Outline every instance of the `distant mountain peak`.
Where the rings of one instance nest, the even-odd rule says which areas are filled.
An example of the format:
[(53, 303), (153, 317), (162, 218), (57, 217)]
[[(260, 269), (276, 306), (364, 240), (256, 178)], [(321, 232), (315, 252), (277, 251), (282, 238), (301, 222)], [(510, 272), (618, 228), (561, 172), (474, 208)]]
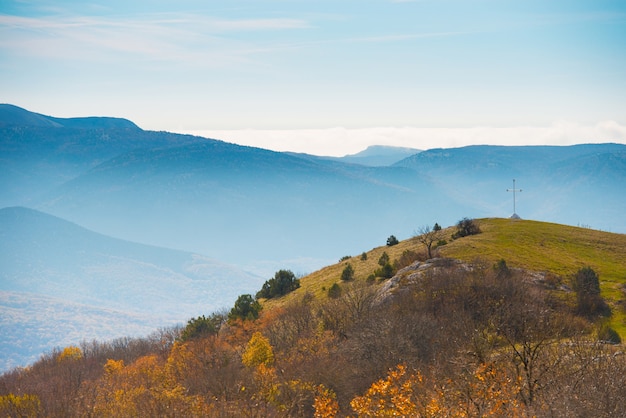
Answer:
[(48, 116), (32, 112), (17, 106), (9, 104), (0, 104), (0, 127), (13, 126), (43, 127), (56, 128), (100, 129), (105, 128), (128, 129), (141, 130), (136, 124), (129, 120), (121, 118), (107, 117), (90, 117), (60, 118)]
[(421, 150), (412, 148), (381, 145), (371, 145), (364, 150), (357, 153), (334, 159), (336, 160), (349, 163), (365, 165), (366, 166), (388, 166), (421, 152)]
[(422, 151), (421, 150), (413, 148), (382, 145), (370, 145), (366, 149), (355, 154), (347, 155), (344, 157), (360, 157), (383, 156), (396, 156), (399, 154), (403, 154), (407, 156), (416, 154)]

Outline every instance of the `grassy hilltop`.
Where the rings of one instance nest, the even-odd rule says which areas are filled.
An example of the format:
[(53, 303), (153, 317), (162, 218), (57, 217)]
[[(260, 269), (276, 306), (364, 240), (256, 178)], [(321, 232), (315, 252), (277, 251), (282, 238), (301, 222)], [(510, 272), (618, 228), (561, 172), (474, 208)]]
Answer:
[[(570, 278), (579, 268), (590, 266), (600, 277), (602, 295), (612, 307), (613, 312), (611, 326), (626, 338), (626, 316), (618, 304), (624, 297), (623, 289), (626, 284), (626, 235), (611, 233), (584, 228), (543, 222), (515, 219), (488, 218), (475, 220), (480, 227), (482, 233), (454, 240), (452, 236), (456, 228), (452, 227), (443, 230), (447, 243), (435, 249), (437, 256), (458, 259), (467, 262), (482, 261), (493, 265), (503, 258), (509, 267), (547, 273), (553, 280), (570, 286)], [(266, 309), (285, 304), (307, 292), (323, 298), (327, 290), (335, 283), (341, 284), (341, 274), (347, 263), (353, 267), (355, 280), (365, 280), (379, 267), (378, 260), (385, 251), (392, 262), (399, 259), (407, 251), (417, 252), (422, 259), (426, 257), (425, 246), (414, 237), (393, 246), (381, 246), (366, 252), (365, 261), (360, 253), (301, 278), (301, 288), (285, 297), (264, 302)]]

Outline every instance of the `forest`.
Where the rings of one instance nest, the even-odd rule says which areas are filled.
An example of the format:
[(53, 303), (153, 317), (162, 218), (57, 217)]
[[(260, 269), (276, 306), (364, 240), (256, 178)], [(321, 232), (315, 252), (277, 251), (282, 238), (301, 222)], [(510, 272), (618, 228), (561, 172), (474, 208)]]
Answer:
[[(495, 264), (477, 257), (471, 263), (441, 256), (427, 260), (424, 250), (391, 259), (395, 274), (393, 278), (338, 277), (337, 289), (318, 292), (293, 285), (289, 294), (271, 299), (241, 298), (232, 310), (191, 319), (184, 327), (162, 329), (146, 338), (127, 338), (106, 342), (93, 341), (52, 351), (31, 366), (10, 371), (0, 377), (0, 411), (3, 416), (90, 417), (368, 417), (391, 416), (430, 417), (623, 417), (626, 405), (626, 359), (617, 334), (607, 323), (612, 308), (600, 294), (600, 279), (593, 269), (585, 266), (568, 278), (545, 274), (540, 280), (534, 272), (508, 265), (504, 258)], [(372, 252), (341, 261), (340, 266), (376, 258)], [(296, 278), (281, 271), (266, 284), (268, 289), (280, 277)], [(415, 248), (424, 248), (422, 236), (414, 239)]]

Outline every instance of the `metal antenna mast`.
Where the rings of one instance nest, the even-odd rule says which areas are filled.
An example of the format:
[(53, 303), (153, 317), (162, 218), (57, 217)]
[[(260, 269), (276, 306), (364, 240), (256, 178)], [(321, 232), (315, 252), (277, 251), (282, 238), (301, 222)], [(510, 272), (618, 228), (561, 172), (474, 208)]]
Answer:
[(516, 189), (515, 182), (516, 184), (516, 180), (514, 178), (513, 180), (513, 188), (511, 189), (507, 189), (507, 192), (513, 192), (513, 205), (514, 209), (513, 214), (511, 217), (512, 218), (519, 218), (519, 217), (516, 213), (516, 192), (522, 192), (522, 189)]

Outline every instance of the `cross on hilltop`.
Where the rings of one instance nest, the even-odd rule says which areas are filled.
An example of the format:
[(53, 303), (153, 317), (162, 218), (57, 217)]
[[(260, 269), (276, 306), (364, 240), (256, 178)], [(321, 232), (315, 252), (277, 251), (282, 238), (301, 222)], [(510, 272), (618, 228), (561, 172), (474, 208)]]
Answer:
[(509, 192), (513, 192), (513, 214), (509, 217), (512, 219), (521, 219), (519, 215), (517, 215), (516, 210), (516, 192), (522, 192), (522, 189), (516, 189), (515, 185), (516, 181), (517, 180), (513, 179), (513, 187), (512, 189), (508, 189), (505, 191)]

